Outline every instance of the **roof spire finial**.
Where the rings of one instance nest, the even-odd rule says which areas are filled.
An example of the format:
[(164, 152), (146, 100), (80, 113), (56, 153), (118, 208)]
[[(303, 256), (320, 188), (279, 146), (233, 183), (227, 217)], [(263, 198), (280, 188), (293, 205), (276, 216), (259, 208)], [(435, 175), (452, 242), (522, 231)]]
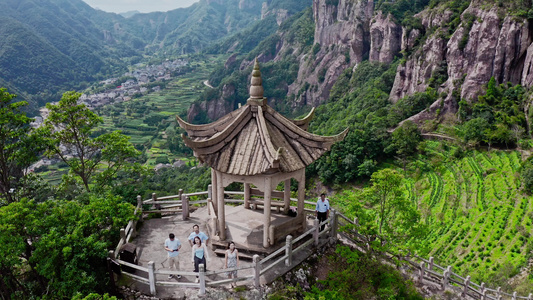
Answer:
[(261, 74), (258, 61), (256, 57), (252, 73), (251, 81), (251, 85), (249, 90), (250, 94), (250, 97), (248, 103), (252, 101), (260, 105), (264, 104), (263, 100), (264, 98), (263, 96), (264, 90), (262, 86), (262, 81)]

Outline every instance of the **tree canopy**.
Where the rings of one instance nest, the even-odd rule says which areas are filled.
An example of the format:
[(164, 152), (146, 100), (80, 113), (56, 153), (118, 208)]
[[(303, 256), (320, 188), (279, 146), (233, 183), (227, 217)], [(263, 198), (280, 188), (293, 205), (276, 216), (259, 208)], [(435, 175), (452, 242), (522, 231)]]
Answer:
[(66, 92), (58, 104), (46, 104), (49, 114), (45, 122), (48, 133), (49, 144), (46, 154), (51, 157), (56, 155), (69, 166), (71, 173), (81, 180), (87, 192), (91, 191), (91, 183), (101, 187), (110, 183), (110, 179), (116, 176), (118, 171), (132, 167), (130, 159), (140, 154), (129, 141), (128, 137), (117, 131), (102, 134), (98, 136), (92, 136), (98, 125), (102, 123), (102, 119), (78, 101), (81, 94), (74, 92)]
[(31, 129), (30, 124), (33, 120), (27, 116), (21, 109), (28, 104), (24, 101), (16, 102), (14, 100), (16, 96), (7, 92), (6, 88), (0, 88), (0, 144), (1, 148), (0, 153), (0, 195), (1, 193), (0, 205), (13, 202), (16, 190), (29, 166), (38, 159), (39, 152), (44, 149), (44, 145), (40, 135)]

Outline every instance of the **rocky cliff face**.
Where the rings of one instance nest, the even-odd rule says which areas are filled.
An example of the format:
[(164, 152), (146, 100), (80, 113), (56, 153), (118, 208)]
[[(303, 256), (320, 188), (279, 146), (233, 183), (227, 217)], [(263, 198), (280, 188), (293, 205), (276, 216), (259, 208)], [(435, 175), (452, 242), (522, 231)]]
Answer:
[(399, 53), (402, 45), (402, 28), (394, 22), (391, 15), (385, 16), (380, 10), (372, 20), (370, 27), (370, 37), (371, 41), (369, 57), (369, 61), (377, 61), (383, 63), (391, 63), (396, 55)]
[(307, 105), (316, 106), (322, 103), (328, 98), (330, 90), (340, 74), (351, 64), (360, 62), (370, 49), (370, 23), (373, 13), (373, 3), (365, 0), (340, 0), (336, 3), (326, 0), (313, 0), (313, 11), (315, 23), (315, 32), (314, 37), (315, 49), (321, 49), (313, 54), (305, 54), (300, 57), (300, 67), (297, 81), (289, 86), (289, 95), (294, 95), (296, 100), (292, 105), (299, 106)]
[[(313, 0), (313, 14), (315, 25), (313, 49), (305, 54), (282, 38), (276, 49), (276, 55), (259, 54), (260, 62), (277, 61), (290, 52), (300, 61), (297, 79), (288, 86), (288, 95), (293, 107), (320, 105), (328, 99), (330, 91), (340, 74), (348, 67), (356, 67), (363, 59), (384, 63), (391, 63), (395, 57), (406, 53), (405, 61), (399, 65), (390, 97), (392, 103), (406, 96), (425, 91), (430, 85), (438, 90), (440, 97), (430, 109), (410, 118), (418, 123), (436, 117), (437, 113), (456, 112), (460, 98), (471, 101), (483, 92), (483, 87), (493, 75), (498, 83), (510, 82), (528, 87), (533, 86), (533, 26), (525, 19), (510, 15), (504, 8), (484, 5), (483, 0), (473, 0), (470, 5), (461, 15), (461, 24), (451, 31), (448, 27), (455, 13), (442, 7), (429, 8), (416, 15), (422, 25), (415, 29), (403, 27), (390, 15), (374, 10), (374, 2), (366, 0)], [(228, 113), (223, 109), (213, 109), (214, 116)], [(241, 70), (250, 65), (250, 61), (241, 61)], [(264, 13), (269, 6), (264, 2)], [(228, 94), (232, 88), (224, 87)]]
[(284, 9), (269, 9), (269, 7), (268, 2), (263, 2), (261, 10), (261, 19), (263, 19), (270, 15), (275, 15), (278, 26), (290, 16), (288, 10)]
[[(403, 97), (418, 92), (425, 91), (436, 69), (445, 64), (447, 71), (447, 80), (437, 88), (445, 97), (436, 101), (429, 110), (411, 118), (419, 122), (426, 119), (435, 117), (435, 112), (456, 112), (459, 97), (468, 101), (474, 100), (483, 90), (483, 86), (494, 76), (498, 83), (510, 82), (530, 87), (533, 82), (531, 63), (533, 49), (530, 45), (532, 41), (530, 25), (526, 20), (507, 15), (496, 7), (483, 9), (481, 4), (474, 0), (467, 9), (461, 14), (462, 23), (455, 31), (447, 41), (444, 31), (451, 15), (449, 11), (444, 14), (433, 11), (425, 11), (419, 14), (426, 31), (433, 27), (438, 27), (434, 34), (430, 36), (418, 50), (409, 57), (405, 63), (399, 66), (390, 98), (394, 102)], [(403, 32), (402, 50), (406, 50), (409, 46), (409, 33)]]

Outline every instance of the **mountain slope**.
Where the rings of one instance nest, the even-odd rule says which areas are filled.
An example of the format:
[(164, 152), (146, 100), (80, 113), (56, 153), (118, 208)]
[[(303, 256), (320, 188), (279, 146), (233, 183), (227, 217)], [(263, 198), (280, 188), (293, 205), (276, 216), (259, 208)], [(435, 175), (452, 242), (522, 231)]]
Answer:
[(127, 65), (135, 63), (143, 59), (143, 55), (160, 55), (164, 57), (171, 55), (197, 52), (218, 40), (247, 26), (261, 17), (262, 2), (258, 0), (233, 0), (201, 1), (188, 8), (177, 9), (167, 12), (158, 12), (147, 14), (137, 14), (127, 19), (119, 15), (93, 9), (81, 0), (5, 0), (0, 3), (0, 17), (5, 25), (0, 30), (2, 42), (1, 72), (0, 85), (9, 87), (11, 92), (19, 94), (23, 99), (30, 100), (30, 105), (38, 106), (58, 98), (57, 94), (64, 90), (83, 89), (90, 82), (119, 74), (125, 71)]

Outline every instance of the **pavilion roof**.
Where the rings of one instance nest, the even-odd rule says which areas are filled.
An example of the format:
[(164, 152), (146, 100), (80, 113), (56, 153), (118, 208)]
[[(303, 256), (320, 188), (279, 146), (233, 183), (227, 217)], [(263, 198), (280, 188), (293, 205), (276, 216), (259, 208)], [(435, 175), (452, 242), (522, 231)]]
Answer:
[(314, 113), (314, 108), (303, 120), (290, 120), (280, 114), (268, 105), (266, 100), (263, 96), (259, 67), (256, 61), (252, 75), (252, 84), (250, 88), (250, 97), (245, 105), (210, 124), (198, 125), (190, 124), (177, 117), (178, 124), (187, 131), (188, 136), (182, 136), (186, 145), (192, 148), (196, 157), (202, 162), (221, 172), (236, 175), (253, 175), (280, 172), (288, 173), (304, 168), (310, 164), (331, 148), (334, 143), (343, 140), (347, 133), (348, 129), (335, 136), (321, 136), (307, 132), (308, 125)]

